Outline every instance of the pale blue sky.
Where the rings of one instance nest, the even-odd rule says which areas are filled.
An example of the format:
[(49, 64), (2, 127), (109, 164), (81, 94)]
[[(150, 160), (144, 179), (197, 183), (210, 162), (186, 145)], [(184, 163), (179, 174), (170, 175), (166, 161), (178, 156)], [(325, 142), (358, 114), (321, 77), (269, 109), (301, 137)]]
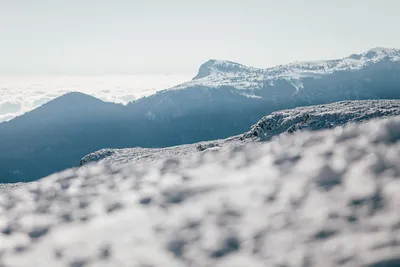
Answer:
[(294, 61), (337, 58), (378, 46), (400, 48), (400, 0), (195, 0), (34, 0), (0, 0), (0, 74), (84, 74), (196, 72), (200, 64), (211, 58), (230, 60), (257, 67), (267, 67)]

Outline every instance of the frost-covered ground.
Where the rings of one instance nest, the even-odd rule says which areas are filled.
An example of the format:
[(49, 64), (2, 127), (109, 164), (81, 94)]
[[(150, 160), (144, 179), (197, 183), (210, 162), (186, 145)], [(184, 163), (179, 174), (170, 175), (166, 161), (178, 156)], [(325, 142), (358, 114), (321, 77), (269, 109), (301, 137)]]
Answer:
[(72, 91), (82, 92), (96, 97), (104, 101), (126, 104), (130, 101), (153, 94), (157, 91), (168, 88), (186, 81), (192, 78), (190, 74), (139, 74), (135, 75), (72, 76), (0, 76), (0, 122), (9, 120), (28, 111), (32, 110), (53, 99)]
[(301, 132), (294, 135), (284, 135), (267, 143), (211, 153), (200, 153), (192, 156), (165, 160), (148, 165), (92, 165), (59, 173), (0, 196), (0, 266), (163, 266), (221, 266), (225, 267), (256, 266), (348, 266), (391, 267), (400, 265), (400, 118), (396, 117), (317, 132)]
[(374, 118), (400, 115), (400, 100), (364, 100), (360, 101), (345, 101), (322, 105), (310, 106), (284, 110), (276, 112), (264, 117), (257, 123), (251, 127), (250, 131), (244, 134), (243, 138), (249, 138), (263, 141), (271, 139), (273, 136), (284, 133), (292, 133), (298, 131), (312, 131), (337, 127), (348, 123), (368, 121)]
[(269, 140), (274, 136), (284, 133), (292, 133), (296, 131), (312, 131), (330, 128), (343, 125), (347, 123), (360, 122), (380, 117), (400, 115), (400, 100), (367, 100), (363, 101), (344, 101), (331, 104), (303, 107), (279, 111), (264, 117), (247, 132), (240, 136), (235, 136), (227, 139), (211, 141), (165, 148), (147, 148), (103, 149), (92, 153), (84, 157), (81, 161), (81, 166), (91, 162), (106, 163), (110, 163), (118, 165), (129, 163), (146, 163), (153, 162), (159, 159), (168, 158), (172, 156), (183, 157), (197, 153), (203, 153), (211, 151), (224, 150), (234, 147), (240, 147), (251, 141), (262, 141)]

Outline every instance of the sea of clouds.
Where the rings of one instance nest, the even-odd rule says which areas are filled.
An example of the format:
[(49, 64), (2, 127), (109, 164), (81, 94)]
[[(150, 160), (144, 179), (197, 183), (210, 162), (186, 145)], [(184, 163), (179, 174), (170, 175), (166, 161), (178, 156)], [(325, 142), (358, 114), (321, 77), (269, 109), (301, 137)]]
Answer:
[(160, 90), (166, 89), (187, 81), (191, 79), (192, 74), (137, 74), (133, 75), (116, 75), (94, 76), (0, 76), (0, 122), (10, 120), (17, 116), (21, 115), (40, 106), (49, 101), (71, 91), (77, 91), (91, 95), (105, 101), (125, 104), (141, 97), (150, 95)]

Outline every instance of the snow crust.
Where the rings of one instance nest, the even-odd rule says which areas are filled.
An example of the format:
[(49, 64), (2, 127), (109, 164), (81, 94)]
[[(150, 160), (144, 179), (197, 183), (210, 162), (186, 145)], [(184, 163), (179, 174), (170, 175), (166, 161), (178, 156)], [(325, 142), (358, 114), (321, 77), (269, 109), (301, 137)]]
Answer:
[(385, 60), (389, 60), (395, 62), (400, 61), (400, 50), (387, 48), (373, 48), (361, 54), (354, 54), (348, 57), (342, 59), (321, 61), (297, 62), (266, 69), (261, 69), (250, 67), (230, 61), (218, 60), (209, 60), (200, 67), (199, 72), (193, 80), (171, 88), (171, 90), (181, 89), (199, 86), (212, 87), (212, 88), (224, 86), (247, 90), (261, 88), (265, 82), (273, 84), (273, 79), (285, 79), (291, 82), (297, 88), (302, 88), (301, 78), (315, 78), (341, 71), (352, 71), (359, 70), (369, 65)]
[(294, 135), (284, 135), (267, 143), (260, 143), (213, 153), (200, 153), (190, 157), (172, 158), (147, 165), (94, 165), (65, 171), (0, 195), (0, 266), (160, 266), (222, 266), (226, 267), (247, 266), (309, 266), (370, 266), (400, 266), (400, 256), (400, 117), (394, 117), (317, 132), (301, 132)]

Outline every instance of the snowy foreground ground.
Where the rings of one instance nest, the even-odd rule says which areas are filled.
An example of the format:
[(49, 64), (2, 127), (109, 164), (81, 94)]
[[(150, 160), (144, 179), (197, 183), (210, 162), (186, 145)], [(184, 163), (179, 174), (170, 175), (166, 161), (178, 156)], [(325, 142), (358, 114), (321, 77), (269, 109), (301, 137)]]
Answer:
[(219, 266), (228, 267), (251, 266), (353, 266), (386, 267), (400, 266), (400, 118), (396, 117), (319, 132), (306, 132), (282, 136), (265, 144), (256, 144), (213, 153), (199, 153), (192, 156), (165, 160), (151, 164), (115, 166), (95, 165), (65, 171), (0, 195), (0, 266), (67, 266), (72, 267), (95, 266), (172, 266)]

